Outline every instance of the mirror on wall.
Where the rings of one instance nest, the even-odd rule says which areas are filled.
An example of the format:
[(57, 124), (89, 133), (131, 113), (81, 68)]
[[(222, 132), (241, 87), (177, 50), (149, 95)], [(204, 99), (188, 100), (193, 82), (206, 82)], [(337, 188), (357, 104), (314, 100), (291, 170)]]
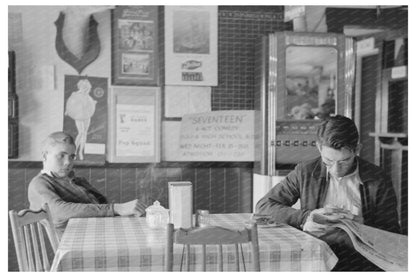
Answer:
[(321, 119), (335, 113), (335, 105), (337, 90), (337, 57), (338, 53), (337, 49), (333, 47), (313, 46), (297, 46), (291, 45), (286, 48), (286, 78), (285, 82), (286, 88), (286, 109), (285, 113), (286, 119), (294, 119), (298, 120), (307, 119)]

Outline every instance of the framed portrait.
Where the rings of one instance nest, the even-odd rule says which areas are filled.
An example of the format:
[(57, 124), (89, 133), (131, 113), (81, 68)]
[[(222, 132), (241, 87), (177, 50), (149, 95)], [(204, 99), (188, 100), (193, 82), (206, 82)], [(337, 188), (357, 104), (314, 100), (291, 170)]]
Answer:
[(154, 86), (158, 85), (159, 80), (158, 67), (158, 6), (117, 6), (112, 12), (112, 85), (149, 85)]
[(218, 31), (218, 6), (165, 6), (165, 81), (166, 85), (213, 86), (217, 86), (218, 82), (218, 39), (217, 35)]
[(160, 105), (160, 87), (149, 87), (113, 86), (110, 98), (110, 116), (109, 149), (107, 159), (109, 162), (132, 163), (154, 163), (160, 161), (160, 130), (161, 126)]

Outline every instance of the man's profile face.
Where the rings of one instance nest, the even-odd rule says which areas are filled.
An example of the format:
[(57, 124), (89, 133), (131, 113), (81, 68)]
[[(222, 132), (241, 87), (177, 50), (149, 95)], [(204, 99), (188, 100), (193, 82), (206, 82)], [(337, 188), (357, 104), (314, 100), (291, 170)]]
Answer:
[(47, 170), (60, 177), (66, 177), (72, 169), (74, 160), (76, 155), (75, 154), (76, 149), (74, 145), (63, 143), (59, 143), (48, 147), (46, 152), (45, 152), (43, 157), (44, 159), (44, 170)]
[(338, 178), (343, 177), (351, 172), (353, 164), (354, 166), (354, 161), (356, 156), (356, 152), (354, 152), (344, 147), (338, 150), (324, 145), (320, 146), (318, 145), (319, 150), (322, 158), (323, 163), (325, 164), (327, 168), (329, 173), (333, 176)]

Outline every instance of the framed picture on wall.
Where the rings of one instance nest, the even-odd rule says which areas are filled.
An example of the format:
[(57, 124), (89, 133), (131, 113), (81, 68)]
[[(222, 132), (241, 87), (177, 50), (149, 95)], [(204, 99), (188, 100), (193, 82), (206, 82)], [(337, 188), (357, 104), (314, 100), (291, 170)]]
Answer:
[(108, 152), (107, 160), (110, 162), (133, 163), (154, 163), (160, 161), (160, 130), (161, 126), (160, 107), (160, 88), (156, 87), (142, 87), (116, 86), (112, 88), (110, 99), (110, 126)]
[(181, 85), (204, 86), (217, 86), (218, 82), (218, 57), (217, 57), (218, 10), (218, 6), (165, 6), (165, 81), (166, 85)]
[(158, 55), (158, 6), (117, 6), (112, 12), (112, 85), (149, 85), (154, 86), (158, 85), (159, 80)]

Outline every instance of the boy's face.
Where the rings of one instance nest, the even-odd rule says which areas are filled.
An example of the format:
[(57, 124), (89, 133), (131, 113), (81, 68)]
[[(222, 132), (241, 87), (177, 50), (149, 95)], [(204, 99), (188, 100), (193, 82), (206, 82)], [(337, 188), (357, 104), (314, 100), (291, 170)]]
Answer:
[(326, 166), (331, 175), (338, 178), (343, 177), (351, 172), (354, 161), (357, 154), (359, 150), (353, 152), (345, 148), (342, 148), (339, 150), (326, 146), (322, 146), (318, 144), (318, 148), (320, 152), (323, 162)]
[(43, 166), (44, 170), (49, 171), (56, 175), (60, 177), (66, 177), (72, 169), (74, 160), (76, 156), (75, 153), (76, 147), (73, 145), (62, 143), (58, 143), (48, 147), (47, 151), (43, 155)]

